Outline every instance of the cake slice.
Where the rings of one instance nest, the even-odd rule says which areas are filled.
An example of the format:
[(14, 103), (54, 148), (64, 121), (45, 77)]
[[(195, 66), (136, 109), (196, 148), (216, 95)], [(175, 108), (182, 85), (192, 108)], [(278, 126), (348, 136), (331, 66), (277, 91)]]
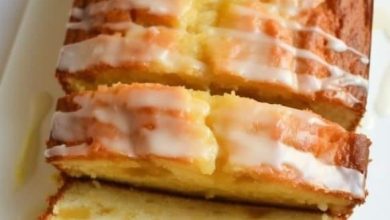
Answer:
[(261, 101), (286, 105), (302, 109), (310, 109), (350, 130), (357, 126), (365, 110), (368, 82), (369, 57), (371, 34), (372, 0), (325, 0), (305, 1), (301, 0), (269, 1), (237, 0), (161, 0), (151, 1), (129, 0), (75, 0), (68, 26), (65, 44), (61, 51), (56, 75), (66, 92), (71, 92), (95, 89), (99, 85), (108, 85), (119, 82), (125, 83), (138, 82), (154, 82), (172, 85), (183, 85), (189, 88), (210, 90), (213, 94), (234, 91), (239, 95), (248, 96)]
[(366, 196), (365, 181), (370, 141), (364, 136), (348, 132), (342, 127), (308, 111), (303, 111), (277, 105), (262, 103), (246, 98), (241, 98), (234, 95), (211, 96), (206, 92), (188, 90), (182, 87), (173, 87), (156, 84), (134, 84), (128, 85), (118, 84), (111, 87), (100, 87), (95, 91), (89, 91), (68, 95), (59, 100), (53, 119), (53, 125), (46, 155), (48, 161), (69, 176), (78, 177), (84, 176), (151, 188), (210, 198), (214, 197), (253, 203), (262, 203), (326, 211), (339, 217), (350, 214), (354, 206), (363, 202)]
[(174, 219), (181, 220), (198, 220), (200, 219), (209, 220), (221, 219), (232, 220), (315, 220), (336, 219), (321, 213), (299, 211), (295, 210), (243, 205), (231, 203), (222, 203), (172, 196), (160, 193), (137, 190), (117, 185), (95, 182), (76, 181), (66, 182), (57, 194), (51, 197), (49, 209), (41, 216), (40, 220), (69, 220), (78, 219), (82, 220), (91, 219), (105, 219), (158, 220)]

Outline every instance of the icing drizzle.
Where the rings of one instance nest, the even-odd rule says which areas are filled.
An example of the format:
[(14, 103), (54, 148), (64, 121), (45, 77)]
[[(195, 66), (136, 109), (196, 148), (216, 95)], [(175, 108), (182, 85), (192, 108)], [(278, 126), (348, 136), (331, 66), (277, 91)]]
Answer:
[(234, 37), (247, 40), (253, 42), (261, 42), (272, 43), (294, 55), (296, 57), (313, 60), (323, 65), (328, 69), (331, 74), (331, 77), (346, 77), (345, 82), (353, 82), (355, 84), (364, 88), (367, 88), (368, 84), (368, 81), (359, 75), (355, 75), (339, 68), (338, 66), (330, 64), (323, 59), (319, 56), (312, 52), (308, 50), (297, 48), (281, 40), (270, 37), (260, 32), (256, 33), (247, 32), (229, 29), (220, 28), (216, 28), (209, 32), (212, 33), (221, 34), (230, 37)]
[[(86, 155), (93, 144), (89, 145), (84, 141), (91, 139), (106, 150), (133, 158), (149, 156), (155, 156), (167, 158), (196, 159), (208, 161), (214, 161), (216, 154), (216, 144), (212, 137), (209, 129), (202, 123), (190, 118), (189, 114), (196, 114), (202, 117), (209, 112), (209, 107), (203, 100), (192, 100), (191, 96), (182, 88), (149, 88), (139, 89), (135, 88), (110, 91), (103, 88), (103, 92), (74, 97), (73, 101), (81, 107), (77, 111), (69, 112), (56, 112), (53, 118), (52, 137), (57, 140), (64, 142), (84, 142), (80, 145), (74, 146), (60, 145), (46, 150), (46, 157), (71, 155), (69, 156)], [(212, 165), (205, 168), (200, 168), (205, 172), (212, 172)], [(196, 106), (191, 105), (196, 102)]]
[[(367, 89), (368, 87), (368, 80), (358, 75), (353, 74), (343, 70), (336, 66), (328, 63), (317, 55), (307, 50), (296, 48), (280, 40), (268, 36), (262, 33), (254, 33), (242, 31), (223, 28), (215, 28), (209, 30), (209, 34), (220, 37), (222, 36), (228, 38), (242, 39), (250, 45), (264, 45), (273, 44), (287, 51), (296, 57), (313, 60), (325, 66), (329, 71), (331, 75), (328, 77), (320, 78), (310, 74), (298, 74), (287, 68), (270, 67), (260, 63), (256, 60), (247, 59), (241, 60), (229, 60), (224, 67), (231, 71), (237, 73), (246, 78), (256, 80), (261, 80), (271, 82), (278, 82), (288, 86), (295, 90), (309, 95), (319, 91), (329, 90), (333, 91), (337, 91), (335, 98), (341, 100), (345, 103), (351, 106), (355, 103), (361, 102), (351, 94), (343, 90), (342, 87), (352, 85)], [(254, 54), (261, 54), (261, 51), (251, 51)], [(251, 46), (251, 50), (256, 50), (256, 46)], [(261, 46), (258, 48), (261, 50)]]
[[(123, 22), (106, 23), (90, 16), (116, 9), (121, 9), (125, 10), (133, 8), (146, 9), (155, 14), (173, 14), (178, 15), (188, 10), (188, 4), (165, 0), (153, 1), (129, 0), (117, 0), (113, 1), (106, 1), (90, 4), (86, 9), (74, 8), (71, 12), (73, 17), (82, 20), (68, 24), (68, 29), (76, 29), (89, 30), (96, 26), (110, 29), (116, 31), (125, 31), (127, 36), (123, 37), (116, 35), (100, 35), (88, 40), (64, 46), (61, 52), (58, 69), (64, 71), (75, 73), (101, 63), (114, 67), (126, 63), (157, 63), (163, 65), (162, 71), (173, 73), (182, 72), (191, 67), (195, 73), (201, 73), (205, 68), (205, 64), (191, 56), (184, 55), (167, 47), (147, 42), (143, 39), (135, 37), (134, 33), (158, 33), (161, 28), (153, 27), (145, 28), (129, 21)], [(342, 88), (346, 86), (358, 86), (367, 90), (368, 80), (359, 75), (348, 72), (335, 65), (331, 64), (313, 52), (308, 50), (297, 48), (283, 41), (269, 36), (261, 32), (247, 32), (234, 29), (220, 28), (212, 28), (206, 34), (237, 38), (249, 41), (276, 45), (296, 57), (315, 61), (328, 69), (331, 76), (320, 78), (310, 74), (300, 74), (283, 67), (271, 67), (253, 60), (229, 60), (225, 67), (246, 78), (259, 81), (276, 82), (286, 85), (296, 91), (311, 95), (319, 91), (329, 90), (335, 92), (334, 98), (342, 101), (350, 107), (362, 101)], [(238, 5), (233, 5), (233, 12), (243, 16), (247, 15), (273, 19), (285, 28), (297, 31), (313, 32), (322, 36), (328, 41), (329, 48), (336, 52), (342, 52), (349, 51), (359, 56), (362, 63), (368, 64), (369, 60), (367, 56), (319, 27), (315, 26), (308, 27), (280, 16), (280, 11), (270, 9), (270, 14), (263, 14), (253, 9)], [(288, 3), (276, 1), (270, 4), (278, 9), (281, 5), (303, 9), (315, 7), (323, 1), (292, 1)], [(172, 29), (166, 28), (168, 30), (180, 32)]]
[(330, 190), (335, 190), (339, 191), (350, 192), (355, 196), (360, 197), (364, 197), (365, 193), (364, 188), (364, 175), (358, 171), (353, 169), (331, 165), (327, 165), (315, 158), (312, 154), (299, 151), (290, 146), (286, 145), (279, 141), (275, 141), (261, 134), (250, 134), (237, 130), (232, 129), (226, 133), (229, 140), (233, 145), (239, 146), (243, 149), (235, 149), (234, 153), (231, 153), (230, 162), (233, 164), (246, 167), (255, 167), (264, 164), (270, 165), (278, 171), (283, 171), (286, 165), (290, 166), (299, 171), (303, 180), (317, 186)]
[[(364, 189), (365, 179), (362, 173), (354, 169), (334, 165), (334, 160), (329, 152), (326, 155), (326, 161), (322, 156), (320, 159), (315, 157), (312, 153), (299, 150), (294, 147), (287, 144), (282, 140), (287, 135), (292, 135), (297, 142), (306, 147), (321, 142), (322, 137), (317, 135), (315, 130), (330, 125), (319, 117), (314, 114), (284, 107), (277, 107), (277, 110), (273, 105), (262, 103), (257, 103), (252, 100), (236, 98), (225, 103), (225, 105), (218, 102), (217, 107), (213, 107), (211, 113), (213, 120), (211, 127), (219, 142), (224, 143), (228, 157), (228, 167), (244, 172), (259, 167), (266, 165), (270, 166), (280, 172), (288, 172), (286, 166), (294, 168), (297, 172), (298, 179), (329, 190), (337, 190), (346, 192), (350, 192), (357, 197), (364, 197), (365, 193)], [(311, 129), (300, 129), (298, 124), (292, 124), (295, 120), (289, 121), (293, 118), (297, 118), (302, 123)], [(340, 129), (340, 132), (346, 132), (333, 124), (335, 130)], [(276, 133), (279, 133), (280, 137), (276, 137)], [(323, 145), (323, 149), (327, 146)]]
[(121, 10), (142, 9), (147, 9), (150, 13), (158, 15), (169, 15), (176, 16), (180, 17), (182, 15), (190, 8), (190, 4), (182, 4), (185, 2), (178, 0), (110, 0), (108, 1), (102, 1), (90, 4), (85, 9), (79, 8), (72, 8), (71, 14), (74, 18), (81, 19), (86, 15), (91, 16), (101, 13), (108, 12), (117, 9)]
[[(73, 72), (72, 73), (84, 70), (94, 65), (103, 63), (112, 66), (118, 66), (123, 63), (131, 62), (158, 63), (164, 65), (167, 72), (177, 72), (184, 68), (190, 66), (196, 70), (200, 70), (204, 68), (201, 62), (191, 57), (182, 55), (168, 48), (164, 48), (158, 45), (139, 39), (128, 38), (116, 35), (99, 35), (99, 36), (77, 43), (64, 46), (61, 51), (58, 68), (63, 71)], [(157, 28), (153, 27), (143, 31), (149, 31), (158, 35), (161, 31)]]
[(256, 16), (260, 18), (267, 19), (272, 19), (278, 23), (285, 28), (288, 28), (295, 31), (299, 31), (312, 32), (320, 35), (325, 38), (328, 42), (329, 48), (336, 52), (341, 52), (350, 51), (360, 57), (360, 61), (364, 64), (368, 64), (369, 60), (368, 56), (359, 51), (352, 47), (348, 46), (345, 42), (338, 38), (328, 33), (321, 28), (317, 26), (303, 26), (302, 24), (279, 17), (276, 18), (269, 15), (261, 14), (255, 10), (250, 8), (238, 5), (233, 6), (233, 11), (242, 15), (251, 15)]

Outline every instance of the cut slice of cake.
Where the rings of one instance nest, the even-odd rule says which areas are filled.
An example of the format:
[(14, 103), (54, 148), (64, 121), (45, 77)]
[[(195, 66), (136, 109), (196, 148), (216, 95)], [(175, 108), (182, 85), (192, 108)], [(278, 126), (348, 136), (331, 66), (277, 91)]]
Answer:
[(84, 176), (192, 195), (224, 198), (229, 200), (322, 210), (337, 216), (350, 214), (354, 206), (363, 202), (366, 196), (365, 183), (370, 141), (364, 136), (348, 132), (342, 127), (308, 111), (303, 111), (277, 105), (262, 103), (246, 98), (241, 98), (234, 95), (211, 96), (206, 92), (188, 90), (182, 87), (173, 87), (156, 84), (134, 84), (128, 85), (118, 84), (111, 87), (102, 86), (95, 90), (68, 95), (58, 101), (58, 107), (53, 119), (53, 125), (46, 155), (48, 161), (62, 171), (71, 176), (76, 177)]
[(137, 190), (118, 185), (96, 182), (72, 181), (66, 183), (50, 200), (50, 207), (45, 214), (41, 216), (40, 220), (72, 220), (76, 219), (83, 220), (91, 219), (95, 220), (112, 219), (145, 220), (165, 220), (169, 219), (174, 220), (214, 220), (218, 219), (231, 220), (327, 220), (336, 219), (321, 213), (307, 212), (296, 210), (254, 206), (230, 203), (214, 202), (167, 195), (155, 192)]
[(266, 1), (240, 0), (161, 0), (151, 1), (129, 0), (75, 0), (68, 26), (65, 44), (60, 53), (57, 76), (64, 89), (68, 92), (93, 89), (102, 84), (141, 82), (155, 82), (172, 85), (181, 85), (195, 89), (209, 89), (213, 94), (234, 91), (240, 95), (248, 96), (263, 101), (282, 104), (302, 109), (310, 109), (350, 130), (356, 127), (365, 110), (368, 82), (369, 58), (371, 35), (372, 0), (324, 0), (308, 1), (304, 0)]

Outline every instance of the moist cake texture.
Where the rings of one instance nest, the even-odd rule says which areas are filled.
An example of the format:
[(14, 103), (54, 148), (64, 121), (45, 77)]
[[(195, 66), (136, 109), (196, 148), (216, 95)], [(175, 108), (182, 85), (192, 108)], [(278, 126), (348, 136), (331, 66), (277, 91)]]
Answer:
[(156, 84), (134, 84), (128, 85), (118, 84), (111, 87), (101, 86), (97, 90), (71, 94), (59, 100), (57, 110), (53, 118), (53, 125), (46, 155), (49, 162), (68, 175), (76, 177), (85, 176), (150, 188), (154, 188), (191, 195), (222, 198), (237, 201), (242, 201), (321, 210), (336, 216), (344, 216), (350, 214), (354, 206), (363, 202), (366, 196), (365, 181), (368, 159), (368, 149), (370, 142), (365, 136), (349, 132), (340, 126), (308, 111), (303, 111), (277, 105), (263, 103), (229, 94), (221, 96), (212, 96), (206, 92), (190, 90), (180, 87), (173, 87)]
[(57, 72), (57, 76), (66, 92), (70, 92), (94, 89), (99, 85), (104, 84), (139, 82), (156, 82), (171, 85), (181, 85), (196, 89), (209, 89), (214, 94), (235, 90), (237, 94), (251, 97), (261, 101), (282, 104), (302, 109), (310, 109), (350, 130), (356, 127), (365, 110), (368, 82), (369, 56), (371, 34), (372, 0), (270, 0), (171, 0), (142, 1), (138, 0), (76, 0), (72, 9), (65, 44), (61, 51)]
[(172, 196), (160, 193), (137, 190), (116, 185), (104, 183), (80, 181), (71, 180), (65, 183), (58, 193), (50, 199), (50, 207), (45, 214), (41, 216), (40, 220), (57, 220), (92, 219), (101, 220), (105, 219), (158, 220), (164, 220), (168, 219), (177, 220), (197, 220), (201, 219), (208, 220), (222, 219), (231, 220), (268, 220), (272, 219), (285, 220), (323, 220), (340, 219), (338, 218), (332, 218), (323, 213), (307, 212), (296, 210), (273, 208), (267, 207), (251, 206), (240, 204), (215, 202)]

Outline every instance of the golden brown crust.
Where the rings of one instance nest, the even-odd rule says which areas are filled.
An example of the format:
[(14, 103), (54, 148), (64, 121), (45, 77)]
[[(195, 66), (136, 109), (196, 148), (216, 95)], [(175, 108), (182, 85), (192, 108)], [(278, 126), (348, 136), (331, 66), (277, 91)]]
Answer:
[(351, 143), (350, 145), (351, 147), (348, 153), (350, 155), (349, 160), (352, 165), (353, 163), (354, 168), (359, 170), (365, 174), (367, 173), (367, 169), (369, 161), (369, 148), (371, 144), (371, 142), (366, 136), (357, 134), (351, 134), (350, 137)]
[[(305, 24), (309, 25), (318, 26), (347, 43), (348, 45), (365, 54), (370, 54), (372, 7), (372, 0), (326, 0), (326, 3), (321, 4), (320, 6), (313, 10), (308, 10), (306, 16), (302, 16), (305, 20)], [(303, 48), (310, 49), (322, 53), (323, 57), (331, 63), (335, 64), (341, 68), (347, 70), (352, 73), (368, 78), (368, 72), (369, 66), (359, 61), (360, 57), (350, 51), (340, 53), (327, 49), (328, 46), (322, 37), (313, 35), (312, 33), (303, 32), (299, 34), (303, 38), (299, 40), (299, 45)], [(302, 69), (307, 70), (311, 69), (309, 66)]]
[[(318, 25), (336, 36), (345, 42), (351, 47), (369, 56), (370, 52), (372, 23), (372, 18), (373, 7), (372, 0), (326, 0), (326, 4), (323, 4), (315, 10), (309, 11), (308, 24)], [(299, 43), (304, 48), (310, 48), (324, 52), (324, 55), (329, 62), (335, 64), (341, 68), (353, 73), (361, 76), (367, 79), (369, 78), (369, 65), (363, 64), (356, 55), (351, 52), (336, 53), (325, 49), (328, 45), (322, 41), (314, 40), (312, 35), (305, 33)], [(355, 86), (348, 86), (344, 88), (360, 101), (351, 107), (357, 116), (346, 129), (350, 130), (354, 130), (358, 125), (365, 112), (365, 108), (367, 101), (367, 90), (363, 88)], [(316, 99), (320, 100), (323, 99), (334, 105), (346, 105), (334, 99), (334, 93), (330, 91), (326, 91), (318, 93)], [(310, 70), (310, 67), (303, 67), (302, 69)]]
[(49, 220), (52, 215), (54, 214), (53, 211), (54, 207), (57, 203), (63, 196), (66, 191), (70, 188), (73, 181), (69, 178), (63, 174), (62, 177), (62, 184), (59, 188), (56, 194), (53, 195), (48, 198), (47, 197), (48, 207), (45, 212), (38, 217), (39, 220)]

